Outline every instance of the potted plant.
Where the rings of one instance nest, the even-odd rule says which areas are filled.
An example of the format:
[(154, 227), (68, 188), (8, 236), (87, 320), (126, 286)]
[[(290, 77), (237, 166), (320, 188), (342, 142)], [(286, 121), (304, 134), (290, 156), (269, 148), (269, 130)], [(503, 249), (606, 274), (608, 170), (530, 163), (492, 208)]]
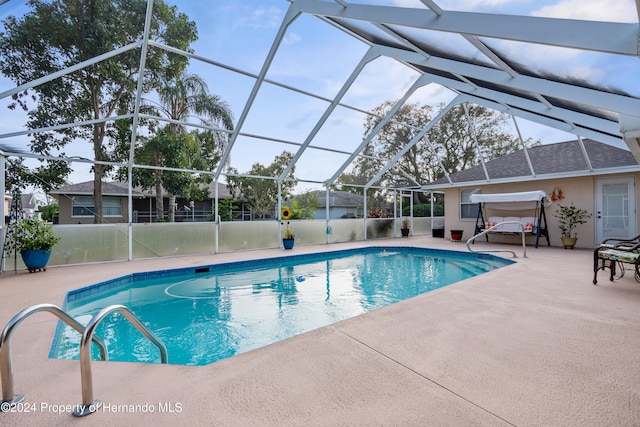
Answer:
[(462, 239), (463, 234), (463, 230), (450, 230), (451, 236), (451, 240), (454, 241), (461, 241)]
[(577, 208), (572, 202), (570, 206), (565, 206), (559, 205), (558, 209), (555, 211), (554, 216), (559, 219), (559, 227), (561, 231), (561, 237), (563, 245), (565, 249), (571, 248), (572, 250), (575, 245), (577, 240), (577, 235), (574, 231), (574, 228), (579, 224), (585, 224), (592, 215), (586, 209)]
[(282, 240), (284, 248), (285, 249), (292, 249), (294, 245), (295, 240), (295, 236), (288, 220), (286, 223), (282, 223), (284, 226), (282, 233)]
[(51, 254), (51, 249), (55, 244), (59, 242), (60, 238), (54, 235), (52, 224), (35, 218), (30, 218), (18, 221), (14, 234), (15, 250), (20, 253), (25, 265), (30, 272), (34, 272), (41, 269), (45, 270)]
[(293, 230), (290, 226), (290, 222), (288, 221), (292, 215), (292, 210), (288, 207), (284, 206), (281, 210), (281, 219), (286, 221), (286, 223), (282, 222), (281, 224), (285, 226), (282, 231), (282, 240), (284, 249), (292, 249), (294, 245), (295, 240), (295, 235), (293, 234)]
[(401, 232), (403, 237), (408, 237), (410, 232), (410, 227), (411, 223), (410, 218), (406, 217), (405, 216), (402, 220), (401, 227)]

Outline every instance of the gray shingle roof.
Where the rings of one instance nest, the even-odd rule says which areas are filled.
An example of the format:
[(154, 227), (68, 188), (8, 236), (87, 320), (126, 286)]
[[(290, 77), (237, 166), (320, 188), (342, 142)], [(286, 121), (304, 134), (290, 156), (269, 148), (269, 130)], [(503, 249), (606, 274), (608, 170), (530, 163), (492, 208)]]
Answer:
[[(87, 181), (80, 183), (66, 185), (56, 190), (50, 191), (50, 194), (62, 194), (85, 195), (93, 195), (94, 189), (94, 181)], [(127, 183), (117, 182), (102, 182), (102, 192), (104, 196), (122, 196), (128, 194), (128, 187)], [(133, 196), (148, 196), (151, 194), (134, 189), (133, 192)]]
[[(74, 195), (93, 195), (94, 185), (93, 180), (80, 183), (66, 185), (56, 190), (52, 190), (49, 194), (55, 195), (59, 194)], [(128, 193), (128, 184), (126, 183), (116, 181), (114, 182), (103, 182), (103, 196), (126, 196)], [(133, 196), (141, 197), (139, 196), (151, 197), (155, 195), (155, 192), (133, 188)], [(226, 185), (220, 182), (219, 187), (219, 198), (230, 198), (230, 193)], [(213, 197), (215, 190), (215, 183), (211, 183), (209, 186), (209, 195)]]
[[(577, 139), (560, 143), (540, 145), (527, 149), (535, 174), (539, 175), (568, 172), (590, 171)], [(582, 139), (593, 169), (603, 169), (616, 167), (633, 166), (638, 164), (631, 152), (589, 139)], [(532, 176), (523, 149), (511, 154), (486, 162), (487, 171), (491, 179), (502, 179)], [(450, 178), (455, 183), (487, 180), (483, 169), (480, 165), (469, 169), (451, 174)], [(445, 176), (431, 184), (448, 184), (449, 182)]]
[[(335, 207), (362, 207), (364, 198), (363, 196), (354, 193), (342, 191), (329, 191), (329, 202), (330, 206)], [(323, 208), (326, 207), (326, 190), (315, 190), (314, 192), (318, 195), (319, 203), (319, 208)]]

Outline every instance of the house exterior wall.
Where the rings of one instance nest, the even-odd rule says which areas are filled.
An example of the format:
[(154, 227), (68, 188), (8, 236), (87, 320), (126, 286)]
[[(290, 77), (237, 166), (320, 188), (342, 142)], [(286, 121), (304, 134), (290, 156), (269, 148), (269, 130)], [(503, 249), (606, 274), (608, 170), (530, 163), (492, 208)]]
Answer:
[[(586, 224), (578, 225), (576, 230), (578, 237), (577, 248), (593, 248), (596, 244), (596, 233), (595, 210), (596, 206), (595, 193), (597, 179), (612, 178), (634, 177), (636, 182), (635, 190), (636, 206), (640, 199), (640, 194), (637, 183), (640, 182), (640, 173), (605, 175), (544, 180), (514, 183), (471, 186), (444, 189), (445, 195), (445, 224), (446, 232), (445, 237), (449, 238), (451, 229), (460, 229), (464, 231), (463, 240), (465, 241), (473, 236), (476, 219), (460, 219), (460, 197), (462, 189), (481, 188), (484, 194), (518, 192), (542, 190), (550, 195), (557, 186), (562, 192), (565, 199), (553, 202), (551, 206), (545, 209), (550, 241), (552, 246), (562, 246), (558, 221), (554, 214), (559, 205), (568, 206), (573, 202), (577, 207), (585, 209), (593, 215)], [(490, 241), (499, 242), (511, 242), (518, 245), (521, 241), (518, 236), (503, 236), (495, 234), (490, 236)], [(533, 216), (528, 213), (533, 211), (511, 211), (511, 216)], [(493, 214), (499, 216), (508, 216), (509, 211), (498, 211)], [(636, 228), (640, 231), (640, 226), (637, 215), (635, 215)], [(528, 237), (527, 243), (534, 242), (535, 237)], [(540, 244), (546, 245), (546, 239), (541, 237)], [(489, 215), (493, 212), (489, 210)]]
[(10, 195), (6, 195), (5, 193), (4, 198), (4, 206), (3, 204), (4, 212), (4, 216), (7, 217), (9, 216), (12, 198)]
[[(61, 196), (63, 197), (58, 197), (59, 212), (58, 216), (59, 220), (58, 219), (59, 224), (94, 224), (94, 216), (88, 216), (76, 217), (72, 216), (72, 201), (70, 197)], [(122, 216), (112, 216), (103, 218), (105, 223), (128, 223), (128, 200), (126, 197), (122, 197)]]
[[(191, 206), (190, 201), (182, 198), (176, 198), (176, 204), (179, 208), (175, 213), (175, 222), (208, 221), (212, 212), (212, 199), (194, 202), (193, 211), (185, 212), (178, 210), (184, 206)], [(155, 198), (147, 197), (133, 196), (133, 223), (153, 222), (157, 218), (156, 213), (156, 202)], [(64, 196), (58, 196), (59, 211), (58, 220), (58, 224), (93, 224), (94, 220), (93, 216), (72, 217), (72, 202), (70, 197)], [(122, 216), (114, 217), (105, 217), (105, 223), (128, 223), (128, 196), (104, 196), (112, 198), (116, 197), (121, 199), (122, 207)], [(169, 203), (169, 198), (163, 198), (165, 215), (167, 215)]]
[[(357, 217), (359, 209), (358, 208), (338, 207), (330, 207), (329, 219), (341, 219), (346, 215), (354, 217)], [(326, 219), (326, 208), (322, 207), (317, 209), (314, 214), (314, 219)]]

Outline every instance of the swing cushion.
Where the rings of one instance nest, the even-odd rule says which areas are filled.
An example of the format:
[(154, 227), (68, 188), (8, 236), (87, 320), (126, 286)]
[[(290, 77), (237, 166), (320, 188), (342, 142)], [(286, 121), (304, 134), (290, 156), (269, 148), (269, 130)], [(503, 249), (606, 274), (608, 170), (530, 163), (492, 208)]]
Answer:
[[(485, 224), (486, 229), (496, 225), (502, 222), (518, 222), (524, 226), (524, 231), (528, 233), (533, 233), (537, 225), (537, 218), (533, 217), (489, 217), (488, 221)], [(519, 233), (523, 229), (517, 224), (509, 223), (507, 224), (502, 224), (490, 231), (501, 233)]]
[(524, 226), (524, 231), (529, 233), (533, 233), (536, 226), (537, 220), (536, 218), (532, 217), (522, 217), (521, 219), (520, 217), (520, 221)]

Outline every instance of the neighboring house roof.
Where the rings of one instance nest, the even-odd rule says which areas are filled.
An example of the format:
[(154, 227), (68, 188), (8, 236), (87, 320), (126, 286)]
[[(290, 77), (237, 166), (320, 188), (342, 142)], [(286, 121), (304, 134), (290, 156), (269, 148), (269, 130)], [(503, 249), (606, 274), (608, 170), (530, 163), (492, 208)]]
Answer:
[[(50, 191), (49, 194), (54, 195), (87, 195), (92, 196), (94, 193), (94, 181), (87, 181), (80, 183), (66, 185), (57, 189)], [(102, 182), (102, 192), (103, 196), (124, 196), (128, 195), (128, 187), (127, 183), (117, 182)], [(133, 189), (133, 195), (137, 197), (144, 196), (150, 196), (152, 193), (140, 191), (139, 189)]]
[[(49, 191), (50, 195), (93, 195), (94, 185), (93, 180), (81, 183), (66, 185), (56, 190)], [(128, 196), (128, 184), (116, 181), (114, 182), (103, 182), (102, 192), (103, 196)], [(138, 188), (134, 188), (132, 193), (134, 197), (154, 197), (156, 193)], [(230, 198), (229, 190), (225, 184), (220, 183), (218, 188), (219, 198)], [(215, 183), (209, 184), (209, 194), (212, 198), (215, 193)]]
[(21, 196), (21, 205), (23, 210), (35, 210), (38, 208), (38, 204), (36, 198), (33, 194), (26, 193), (22, 193)]
[[(221, 198), (225, 198), (223, 199), (229, 198), (229, 199), (233, 198), (226, 184), (222, 183), (218, 183), (218, 197)], [(215, 188), (216, 184), (215, 182), (211, 182), (208, 186), (209, 190), (209, 195), (212, 199), (215, 195)]]
[[(536, 177), (541, 175), (574, 172), (576, 176), (592, 174), (580, 146), (579, 141), (575, 140), (552, 144), (547, 144), (526, 148)], [(583, 139), (583, 143), (590, 160), (592, 169), (604, 169), (634, 166), (639, 166), (631, 152), (589, 139)], [(490, 180), (506, 180), (517, 177), (519, 182), (528, 177), (533, 178), (524, 150), (518, 151), (484, 163)], [(469, 169), (454, 173), (449, 176), (453, 184), (487, 180), (482, 164)], [(440, 186), (451, 186), (449, 180), (445, 177), (430, 183), (429, 187)]]
[[(344, 191), (329, 191), (329, 203), (330, 207), (362, 207), (364, 202), (364, 196), (353, 193)], [(326, 190), (316, 190), (312, 192), (317, 194), (319, 202), (318, 208), (326, 208)]]

